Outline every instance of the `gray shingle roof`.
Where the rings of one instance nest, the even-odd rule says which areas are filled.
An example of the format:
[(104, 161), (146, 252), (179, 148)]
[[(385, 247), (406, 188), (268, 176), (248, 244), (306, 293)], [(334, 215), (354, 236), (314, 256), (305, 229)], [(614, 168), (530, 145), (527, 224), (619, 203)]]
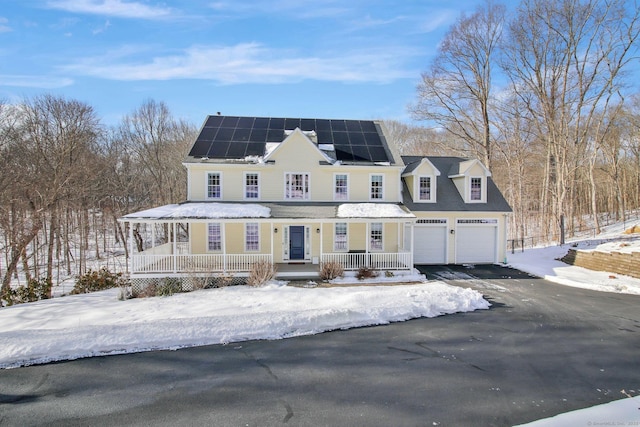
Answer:
[[(494, 182), (491, 177), (487, 177), (487, 203), (465, 203), (463, 198), (458, 191), (453, 181), (447, 177), (453, 171), (459, 171), (459, 164), (469, 159), (455, 157), (424, 156), (442, 173), (437, 177), (436, 192), (436, 203), (414, 203), (404, 180), (403, 181), (403, 204), (412, 211), (421, 212), (458, 211), (475, 212), (512, 212), (511, 208)], [(422, 156), (401, 156), (407, 166), (405, 173), (414, 170), (422, 159)]]

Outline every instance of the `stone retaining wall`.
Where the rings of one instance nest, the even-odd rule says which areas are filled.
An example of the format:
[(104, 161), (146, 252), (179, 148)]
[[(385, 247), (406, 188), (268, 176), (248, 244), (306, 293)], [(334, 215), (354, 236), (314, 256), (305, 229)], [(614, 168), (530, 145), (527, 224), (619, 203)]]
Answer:
[(561, 260), (565, 263), (578, 266), (597, 271), (603, 271), (640, 278), (640, 252), (625, 253), (617, 252), (583, 251), (584, 250), (569, 249), (568, 253)]

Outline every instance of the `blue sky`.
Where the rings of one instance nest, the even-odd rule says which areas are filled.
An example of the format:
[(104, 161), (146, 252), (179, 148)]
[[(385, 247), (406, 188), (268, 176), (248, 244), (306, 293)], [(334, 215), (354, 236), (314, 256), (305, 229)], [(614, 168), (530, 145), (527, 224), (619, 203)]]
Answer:
[(183, 118), (198, 125), (210, 114), (300, 117), (410, 120), (406, 107), (413, 100), (420, 73), (426, 69), (443, 35), (461, 13), (474, 11), (480, 0), (339, 0), (220, 0), (161, 1), (148, 0), (3, 0), (0, 10), (0, 99), (11, 102), (46, 93), (77, 99), (92, 105), (106, 124), (116, 124), (123, 115), (130, 113), (148, 99), (165, 102), (176, 117)]

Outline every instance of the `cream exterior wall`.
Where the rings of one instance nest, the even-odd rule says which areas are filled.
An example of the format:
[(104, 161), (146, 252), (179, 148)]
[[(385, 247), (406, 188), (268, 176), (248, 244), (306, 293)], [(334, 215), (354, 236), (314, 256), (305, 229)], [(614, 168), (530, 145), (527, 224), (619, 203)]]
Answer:
[(213, 200), (206, 198), (208, 172), (217, 172), (221, 173), (222, 193), (221, 201), (244, 201), (244, 172), (257, 172), (259, 176), (260, 197), (257, 201), (296, 201), (285, 199), (285, 173), (308, 173), (310, 177), (310, 199), (304, 201), (334, 201), (334, 176), (339, 173), (348, 175), (349, 197), (351, 202), (369, 202), (371, 174), (383, 174), (383, 200), (376, 201), (395, 203), (401, 201), (400, 186), (400, 176), (403, 166), (363, 165), (337, 165), (319, 164), (327, 161), (317, 147), (302, 134), (294, 133), (266, 158), (276, 163), (243, 163), (239, 164), (225, 163), (186, 163), (189, 187), (188, 198), (192, 201), (200, 201)]

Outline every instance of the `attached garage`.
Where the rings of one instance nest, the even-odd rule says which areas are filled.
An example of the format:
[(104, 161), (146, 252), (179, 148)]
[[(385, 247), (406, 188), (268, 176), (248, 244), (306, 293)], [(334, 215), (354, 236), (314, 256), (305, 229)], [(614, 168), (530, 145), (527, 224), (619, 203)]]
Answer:
[(488, 263), (493, 263), (497, 261), (498, 245), (498, 219), (458, 219), (456, 225), (456, 258), (455, 263), (459, 264)]
[[(447, 219), (419, 219), (414, 226), (414, 231), (413, 235), (414, 241), (414, 264), (447, 264)], [(404, 235), (408, 236), (410, 233), (408, 232)]]

